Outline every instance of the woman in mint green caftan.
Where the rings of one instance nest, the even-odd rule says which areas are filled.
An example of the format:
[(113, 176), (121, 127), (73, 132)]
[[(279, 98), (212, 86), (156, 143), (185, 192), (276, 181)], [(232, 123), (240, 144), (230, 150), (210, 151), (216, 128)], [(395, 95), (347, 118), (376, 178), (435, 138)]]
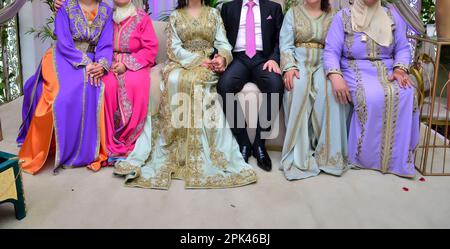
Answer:
[[(127, 186), (134, 187), (162, 189), (168, 189), (172, 179), (179, 179), (184, 180), (186, 188), (222, 188), (242, 186), (256, 182), (256, 174), (251, 166), (245, 162), (240, 152), (239, 147), (226, 122), (220, 104), (217, 100), (216, 87), (218, 75), (201, 64), (214, 53), (224, 57), (227, 65), (232, 62), (231, 46), (227, 40), (221, 17), (216, 9), (203, 6), (199, 17), (193, 17), (183, 7), (172, 12), (167, 30), (168, 36), (168, 54), (169, 60), (163, 71), (164, 84), (159, 114), (153, 116), (149, 113), (144, 131), (137, 141), (135, 148), (126, 160), (116, 163), (115, 170), (116, 175), (125, 176)], [(179, 100), (185, 100), (190, 105), (182, 105), (185, 111), (182, 115), (178, 115), (180, 110)], [(175, 122), (180, 116), (182, 120), (188, 120), (180, 126)], [(198, 115), (195, 110), (202, 110), (206, 110), (205, 115)]]
[(285, 17), (280, 36), (281, 67), (285, 76), (289, 70), (298, 70), (299, 77), (293, 77), (293, 86), (291, 90), (286, 89), (283, 102), (287, 134), (284, 143), (280, 168), (288, 180), (294, 180), (303, 179), (319, 175), (321, 171), (338, 176), (342, 175), (348, 168), (347, 161), (347, 106), (338, 104), (333, 96), (331, 83), (327, 81), (323, 66), (322, 55), (327, 32), (335, 13), (332, 9), (325, 11), (318, 17), (312, 17), (302, 2), (288, 11)]

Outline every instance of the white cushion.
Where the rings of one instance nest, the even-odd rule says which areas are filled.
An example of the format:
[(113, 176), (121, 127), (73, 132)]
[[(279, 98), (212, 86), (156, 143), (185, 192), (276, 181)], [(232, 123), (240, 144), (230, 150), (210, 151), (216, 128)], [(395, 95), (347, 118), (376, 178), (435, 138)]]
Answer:
[(165, 31), (165, 30), (167, 26), (167, 22), (156, 21), (152, 21), (153, 27), (155, 31), (156, 35), (158, 39), (158, 52), (157, 56), (156, 61), (157, 64), (164, 63), (167, 59), (167, 35)]
[(255, 93), (259, 94), (260, 92), (260, 91), (256, 84), (250, 82), (246, 84), (243, 88), (241, 92), (244, 93)]

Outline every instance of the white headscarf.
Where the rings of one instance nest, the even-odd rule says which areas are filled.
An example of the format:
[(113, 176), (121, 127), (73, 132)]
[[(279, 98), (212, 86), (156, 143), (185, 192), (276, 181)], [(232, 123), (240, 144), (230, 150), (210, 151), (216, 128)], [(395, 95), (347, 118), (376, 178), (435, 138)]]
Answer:
[(392, 27), (393, 23), (392, 19), (388, 15), (385, 11), (381, 4), (381, 0), (377, 0), (379, 1), (377, 3), (370, 7), (365, 4), (364, 0), (355, 0), (352, 6), (351, 12), (352, 26), (353, 31), (358, 32), (363, 32), (372, 39), (378, 44), (382, 46), (387, 47), (392, 43), (393, 39)]
[(133, 16), (137, 15), (137, 9), (132, 0), (130, 0), (128, 4), (122, 7), (116, 6), (113, 15), (113, 19), (116, 24), (120, 24), (121, 22), (125, 20), (131, 16)]

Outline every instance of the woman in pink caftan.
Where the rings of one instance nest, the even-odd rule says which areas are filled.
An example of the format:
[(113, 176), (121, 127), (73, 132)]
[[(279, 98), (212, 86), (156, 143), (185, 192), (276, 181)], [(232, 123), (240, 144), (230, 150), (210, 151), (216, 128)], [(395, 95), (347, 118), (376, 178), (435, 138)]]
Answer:
[(158, 49), (158, 42), (150, 19), (146, 13), (134, 5), (131, 0), (115, 0), (116, 9), (113, 16), (114, 22), (114, 47), (113, 70), (104, 78), (105, 86), (105, 109), (106, 143), (108, 155), (110, 159), (124, 158), (133, 150), (136, 141), (143, 129), (147, 113), (150, 84), (150, 69), (154, 64)]

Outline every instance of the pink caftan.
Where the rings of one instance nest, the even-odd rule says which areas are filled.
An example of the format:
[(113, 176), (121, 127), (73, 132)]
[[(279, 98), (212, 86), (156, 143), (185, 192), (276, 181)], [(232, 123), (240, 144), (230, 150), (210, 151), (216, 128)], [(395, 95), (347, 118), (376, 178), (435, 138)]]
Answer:
[(129, 17), (119, 24), (114, 23), (114, 56), (113, 65), (117, 62), (122, 62), (126, 67), (126, 72), (120, 75), (116, 75), (112, 70), (104, 79), (105, 85), (105, 107), (106, 141), (107, 150), (109, 158), (122, 158), (127, 156), (134, 148), (135, 142), (143, 130), (147, 114), (150, 84), (150, 69), (154, 65), (158, 49), (158, 41), (150, 19), (144, 11), (138, 10), (137, 15)]

